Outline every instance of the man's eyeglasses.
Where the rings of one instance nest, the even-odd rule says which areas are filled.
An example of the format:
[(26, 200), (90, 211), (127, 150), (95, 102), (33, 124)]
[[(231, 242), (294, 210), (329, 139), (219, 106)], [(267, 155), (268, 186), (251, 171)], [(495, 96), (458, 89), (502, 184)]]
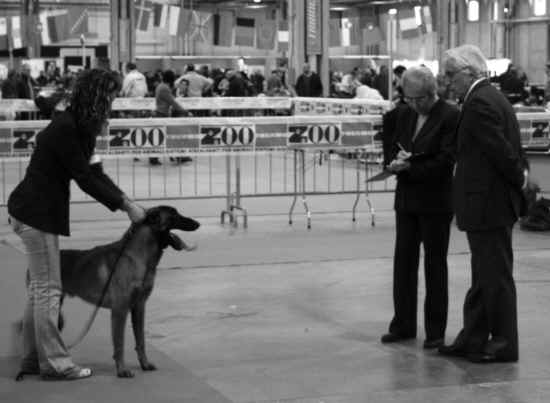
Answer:
[(427, 95), (422, 95), (424, 96), (413, 97), (405, 96), (403, 97), (406, 103), (416, 103), (420, 102), (424, 100), (429, 96)]
[(445, 71), (445, 77), (450, 81), (452, 81), (458, 73), (463, 71), (467, 69), (468, 69), (468, 67), (464, 67), (460, 69), (453, 72), (449, 71)]

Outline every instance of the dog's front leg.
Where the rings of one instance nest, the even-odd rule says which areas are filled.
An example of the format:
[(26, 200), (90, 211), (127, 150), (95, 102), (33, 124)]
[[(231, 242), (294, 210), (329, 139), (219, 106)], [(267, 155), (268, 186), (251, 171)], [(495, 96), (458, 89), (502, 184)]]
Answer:
[(123, 307), (113, 307), (111, 313), (111, 323), (112, 339), (114, 351), (113, 357), (115, 362), (117, 375), (119, 377), (129, 378), (135, 376), (132, 372), (126, 368), (124, 360), (124, 339), (127, 315), (128, 311), (127, 305)]
[(140, 364), (141, 368), (145, 371), (149, 371), (156, 370), (156, 367), (148, 360), (145, 349), (144, 330), (145, 302), (145, 300), (137, 302), (131, 311), (131, 317), (133, 330), (135, 339), (136, 347), (135, 347)]

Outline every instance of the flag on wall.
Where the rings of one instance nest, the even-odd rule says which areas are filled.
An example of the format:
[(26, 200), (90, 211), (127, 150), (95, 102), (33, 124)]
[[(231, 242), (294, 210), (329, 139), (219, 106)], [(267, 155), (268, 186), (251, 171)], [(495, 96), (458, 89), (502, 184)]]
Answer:
[(420, 33), (418, 27), (415, 16), (414, 9), (410, 8), (404, 8), (399, 10), (399, 25), (401, 33), (401, 37), (404, 39), (408, 39), (418, 37)]
[(8, 22), (6, 17), (0, 17), (0, 50), (7, 50), (9, 49), (8, 42), (8, 34), (7, 36), (8, 28)]
[(72, 37), (79, 36), (82, 34), (87, 34), (89, 31), (89, 27), (88, 23), (89, 17), (89, 12), (87, 8), (83, 7), (73, 6), (68, 9), (69, 31), (69, 35)]
[[(280, 20), (277, 35), (278, 46), (278, 50), (279, 52), (288, 51), (289, 49), (289, 36), (288, 21), (286, 20)], [(285, 4), (287, 3), (282, 3)]]
[(168, 28), (169, 24), (169, 5), (167, 4), (153, 3), (154, 23), (154, 27)]
[(12, 16), (11, 19), (12, 44), (14, 49), (22, 48), (23, 46), (22, 42), (21, 21), (21, 17), (19, 16)]
[(150, 15), (152, 11), (153, 7), (153, 3), (148, 0), (137, 0), (135, 6), (134, 10), (135, 22), (135, 26), (137, 30), (143, 31), (147, 31), (149, 24)]
[(276, 32), (277, 32), (276, 25), (276, 20), (266, 20), (257, 27), (257, 48), (262, 49), (270, 50), (274, 48)]
[(168, 24), (169, 34), (172, 36), (176, 36), (178, 33), (178, 29), (180, 13), (180, 7), (176, 6), (169, 6), (168, 19)]
[(207, 12), (199, 11), (193, 11), (190, 20), (190, 38), (193, 39), (208, 43), (213, 43), (213, 21), (212, 14)]
[(341, 22), (340, 18), (330, 18), (329, 23), (329, 46), (332, 47), (337, 47), (341, 46)]
[(230, 11), (221, 11), (214, 16), (214, 36), (213, 41), (214, 45), (224, 46), (228, 47), (232, 46), (233, 30), (233, 13)]
[(429, 6), (423, 6), (422, 9), (422, 22), (421, 29), (422, 33), (426, 34), (427, 33), (431, 33), (433, 30), (431, 15), (431, 11)]
[(254, 18), (248, 18), (236, 17), (235, 34), (235, 46), (254, 46), (255, 28), (255, 22)]
[(49, 37), (51, 42), (59, 42), (65, 40), (69, 38), (69, 29), (68, 10), (60, 10), (56, 13), (47, 16), (47, 29)]

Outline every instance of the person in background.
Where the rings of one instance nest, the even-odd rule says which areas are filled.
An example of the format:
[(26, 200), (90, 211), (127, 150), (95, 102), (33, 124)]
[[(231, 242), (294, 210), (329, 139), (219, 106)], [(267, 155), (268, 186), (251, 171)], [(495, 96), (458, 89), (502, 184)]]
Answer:
[(6, 79), (2, 83), (1, 90), (2, 98), (7, 99), (18, 98), (17, 90), (18, 74), (15, 69), (9, 69)]
[(295, 85), (295, 91), (297, 96), (304, 97), (322, 97), (323, 91), (323, 86), (320, 78), (318, 74), (312, 71), (309, 63), (304, 63), (303, 68), (303, 72), (298, 78)]
[(123, 97), (142, 98), (146, 96), (148, 91), (147, 82), (146, 77), (140, 72), (139, 72), (135, 63), (130, 62), (126, 64), (126, 70), (127, 72), (123, 80), (121, 95)]
[(394, 206), (396, 217), (396, 232), (393, 273), (393, 288), (394, 316), (390, 324), (388, 333), (381, 337), (382, 343), (398, 342), (416, 337), (417, 327), (418, 271), (421, 243), (424, 250), (424, 273), (426, 294), (424, 305), (424, 325), (426, 336), (424, 348), (436, 348), (443, 344), (447, 321), (448, 293), (448, 273), (447, 256), (452, 216), (452, 179), (454, 163), (455, 131), (459, 113), (457, 108), (438, 98), (436, 79), (427, 67), (414, 67), (404, 72), (402, 79), (403, 92), (408, 105), (398, 111), (392, 144), (391, 161), (388, 167), (397, 177)]
[(124, 210), (132, 222), (137, 222), (145, 218), (145, 210), (127, 197), (102, 170), (101, 165), (92, 163), (97, 136), (105, 129), (113, 100), (119, 92), (121, 85), (117, 73), (92, 68), (81, 73), (72, 92), (68, 109), (53, 119), (46, 128), (36, 136), (36, 144), (23, 179), (8, 197), (8, 212), (13, 230), (21, 237), (28, 260), (28, 297), (23, 320), (23, 355), (19, 376), (27, 374), (40, 374), (43, 378), (57, 380), (72, 380), (90, 377), (91, 369), (80, 367), (74, 363), (63, 341), (58, 326), (62, 288), (60, 270), (59, 235), (69, 236), (70, 181), (74, 180), (82, 190), (113, 211)]
[(388, 99), (388, 86), (389, 80), (388, 67), (384, 64), (380, 66), (379, 73), (375, 77), (373, 83), (373, 87), (382, 95), (383, 99)]
[(465, 231), (471, 254), (471, 285), (465, 297), (463, 311), (463, 327), (451, 345), (441, 346), (438, 351), (445, 356), (463, 357), (475, 363), (514, 362), (519, 359), (516, 290), (513, 275), (512, 229), (519, 216), (526, 214), (526, 204), (523, 193), (528, 177), (528, 166), (521, 144), (519, 125), (513, 108), (503, 94), (486, 80), (487, 66), (486, 58), (477, 46), (464, 45), (445, 51), (442, 66), (451, 88), (462, 102), (461, 117), (457, 129), (456, 163), (453, 186), (456, 221), (459, 230)]
[(361, 85), (356, 88), (355, 93), (355, 98), (361, 99), (382, 100), (384, 99), (379, 91), (369, 86), (370, 81), (371, 83), (370, 77), (368, 73), (363, 73), (360, 77), (359, 82), (360, 80)]
[(188, 93), (188, 97), (202, 97), (204, 93), (208, 91), (213, 84), (213, 80), (200, 74), (195, 71), (195, 66), (192, 64), (187, 65), (187, 69), (186, 73), (181, 76), (176, 82), (176, 87), (180, 79), (181, 80), (185, 79), (189, 82)]
[(408, 105), (404, 99), (403, 92), (401, 85), (401, 78), (406, 69), (403, 65), (399, 65), (394, 68), (395, 79), (393, 84), (394, 92), (393, 102), (394, 107), (383, 115), (382, 134), (383, 158), (383, 166), (386, 167), (391, 161), (391, 150), (393, 142), (393, 137), (398, 114), (401, 109)]
[[(177, 117), (188, 116), (187, 112), (176, 100), (173, 94), (174, 94), (175, 73), (171, 70), (165, 70), (162, 75), (162, 82), (156, 88), (155, 92), (156, 108), (155, 115), (158, 117)], [(176, 162), (181, 163), (193, 161), (191, 157), (176, 157)], [(158, 157), (151, 157), (149, 161), (151, 165), (160, 165), (161, 163)]]
[(188, 97), (189, 91), (189, 81), (185, 79), (180, 79), (182, 80), (176, 80), (177, 83), (176, 88), (176, 97)]

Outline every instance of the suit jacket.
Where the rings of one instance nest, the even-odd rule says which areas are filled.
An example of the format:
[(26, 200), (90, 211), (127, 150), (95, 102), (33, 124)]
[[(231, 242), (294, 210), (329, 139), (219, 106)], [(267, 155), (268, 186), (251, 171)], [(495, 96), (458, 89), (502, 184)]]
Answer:
[(459, 113), (457, 108), (441, 99), (438, 99), (432, 108), (426, 121), (413, 141), (418, 115), (410, 106), (401, 107), (398, 112), (395, 129), (391, 159), (395, 158), (399, 150), (397, 141), (408, 151), (416, 155), (410, 161), (411, 165), (409, 169), (398, 174), (394, 205), (395, 210), (399, 212), (410, 212), (426, 214), (452, 213), (452, 178), (454, 163), (455, 131)]
[(484, 80), (476, 85), (468, 96), (463, 106), (457, 129), (457, 163), (454, 181), (454, 198), (456, 218), (459, 229), (466, 231), (478, 231), (513, 225), (520, 215), (525, 212), (526, 207), (521, 188), (524, 180), (523, 170), (527, 168), (527, 161), (521, 146), (519, 125), (512, 106), (500, 91), (493, 87), (488, 81)]
[(90, 165), (89, 161), (94, 151), (96, 141), (94, 136), (79, 128), (71, 112), (65, 111), (52, 120), (48, 126), (36, 136), (36, 145), (23, 179), (10, 195), (8, 202), (8, 211), (11, 216), (32, 227), (53, 234), (69, 235), (69, 214), (70, 182), (73, 178), (82, 190), (106, 206), (113, 211), (121, 207), (123, 199), (123, 193), (102, 171), (100, 164)]

